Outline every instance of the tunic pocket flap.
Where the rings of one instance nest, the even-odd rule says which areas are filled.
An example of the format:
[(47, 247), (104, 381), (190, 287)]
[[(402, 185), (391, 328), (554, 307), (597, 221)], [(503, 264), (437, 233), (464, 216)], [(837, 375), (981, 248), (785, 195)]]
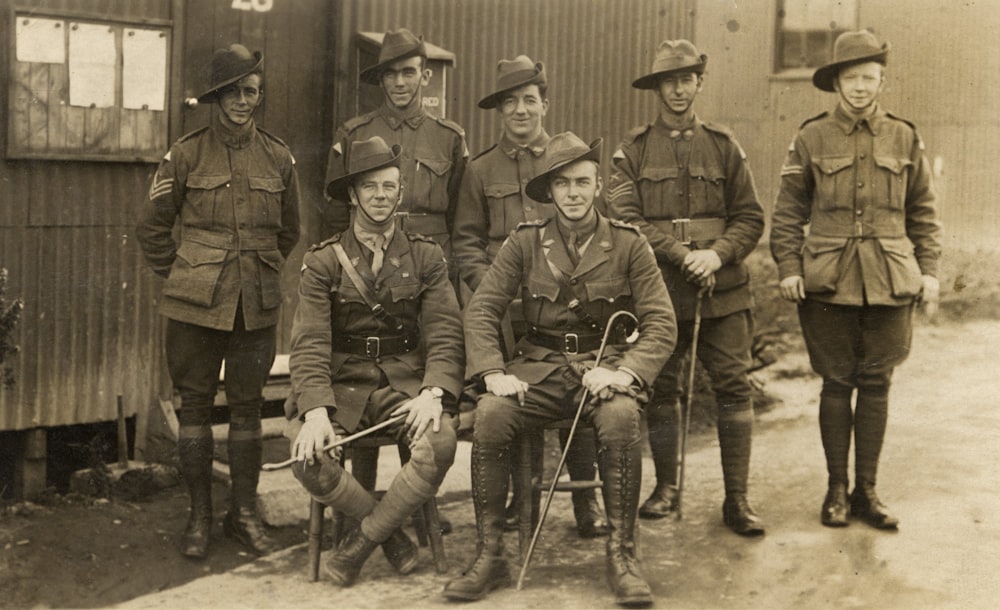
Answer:
[(491, 184), (484, 186), (484, 191), (487, 197), (494, 198), (502, 198), (519, 193), (520, 189), (518, 184), (514, 183), (510, 184), (504, 183), (499, 183), (497, 184)]
[(183, 241), (177, 252), (177, 257), (183, 259), (190, 267), (195, 267), (207, 264), (217, 264), (221, 263), (226, 259), (228, 252), (227, 250), (212, 247), (192, 241)]
[(444, 175), (448, 172), (452, 165), (451, 161), (439, 159), (430, 159), (418, 158), (417, 161), (420, 165), (425, 166), (433, 173), (439, 177)]
[(231, 176), (227, 174), (223, 175), (202, 175), (192, 174), (187, 177), (186, 186), (192, 189), (198, 189), (209, 190), (217, 188), (226, 184), (230, 181)]
[(545, 298), (552, 302), (556, 301), (559, 291), (559, 286), (557, 283), (540, 278), (534, 277), (529, 277), (527, 284), (527, 288), (532, 298)]
[(854, 161), (854, 156), (826, 157), (814, 159), (814, 163), (824, 174), (831, 175), (853, 165)]
[(898, 175), (904, 171), (906, 167), (912, 165), (912, 162), (908, 159), (904, 159), (882, 156), (876, 156), (875, 161), (876, 165)]
[(676, 167), (647, 167), (642, 169), (639, 178), (656, 182), (668, 179), (676, 179), (679, 175), (679, 169)]
[(691, 165), (689, 168), (689, 175), (693, 178), (715, 183), (720, 182), (724, 180), (724, 176), (720, 168), (714, 166), (706, 167), (695, 165)]
[(610, 279), (594, 280), (586, 282), (586, 288), (589, 301), (604, 300), (611, 303), (617, 298), (631, 295), (631, 290), (628, 281), (624, 278), (614, 278)]
[(405, 300), (414, 300), (421, 291), (421, 285), (417, 282), (409, 282), (407, 283), (391, 285), (389, 288), (393, 302), (397, 302)]
[(892, 254), (902, 256), (908, 256), (914, 254), (914, 247), (911, 241), (905, 237), (900, 237), (896, 238), (880, 238), (879, 242), (884, 252), (888, 254)]
[(258, 257), (261, 262), (275, 270), (280, 270), (283, 263), (283, 258), (278, 250), (258, 250), (257, 253)]
[(262, 190), (267, 192), (276, 193), (284, 191), (285, 189), (284, 183), (280, 177), (259, 177), (249, 176), (249, 185), (252, 190)]

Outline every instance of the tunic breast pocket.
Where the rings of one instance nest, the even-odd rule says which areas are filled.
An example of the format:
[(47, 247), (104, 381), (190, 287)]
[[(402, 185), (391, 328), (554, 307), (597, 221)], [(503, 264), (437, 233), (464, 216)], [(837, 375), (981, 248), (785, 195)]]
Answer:
[[(209, 223), (214, 223), (218, 207), (223, 203), (222, 198), (228, 194), (231, 184), (231, 176), (227, 174), (206, 175), (202, 174), (189, 174), (186, 181), (186, 202), (193, 212), (195, 217), (188, 220), (189, 224), (202, 224), (198, 221)], [(229, 225), (233, 222), (229, 220), (223, 224)]]
[(276, 228), (280, 227), (281, 207), (281, 198), (285, 188), (284, 182), (280, 176), (264, 177), (249, 176), (249, 181), (251, 204), (251, 208), (253, 215), (252, 220), (255, 227), (272, 227)]
[(447, 190), (447, 183), (452, 164), (450, 160), (419, 153), (416, 157), (417, 166), (414, 176), (413, 194), (420, 207), (419, 210), (415, 207), (413, 211), (429, 211), (442, 214), (446, 212), (449, 201)]
[(391, 298), (391, 304), (387, 308), (392, 314), (403, 319), (405, 321), (412, 321), (414, 326), (420, 307), (420, 300), (424, 287), (421, 283), (414, 281), (409, 281), (404, 283), (392, 284), (388, 287)]
[(816, 201), (819, 210), (853, 209), (854, 197), (853, 171), (849, 171), (854, 165), (854, 156), (838, 156), (834, 157), (819, 157), (812, 159), (815, 167)]
[(587, 309), (596, 313), (595, 317), (599, 319), (608, 318), (614, 311), (631, 308), (631, 287), (627, 278), (623, 277), (615, 278), (593, 279), (585, 282), (587, 298), (591, 306)]
[(642, 167), (637, 184), (643, 207), (643, 215), (649, 218), (677, 218), (681, 213), (680, 196), (678, 183), (679, 171), (678, 167)]
[(720, 167), (714, 166), (703, 167), (699, 166), (689, 166), (689, 187), (692, 216), (696, 213), (726, 216), (725, 193), (725, 177)]
[(909, 159), (875, 155), (875, 164), (880, 169), (875, 188), (880, 189), (876, 193), (876, 202), (886, 202), (891, 209), (900, 210), (904, 209), (909, 169), (913, 164)]
[(488, 210), (489, 228), (489, 237), (495, 239), (501, 239), (507, 236), (523, 218), (520, 209), (520, 189), (518, 183), (496, 183), (483, 186)]

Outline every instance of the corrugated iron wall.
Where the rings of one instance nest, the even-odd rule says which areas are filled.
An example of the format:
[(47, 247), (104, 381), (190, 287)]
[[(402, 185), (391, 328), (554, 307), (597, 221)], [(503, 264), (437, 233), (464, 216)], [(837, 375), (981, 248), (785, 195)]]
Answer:
[[(345, 31), (383, 31), (403, 26), (457, 55), (456, 66), (449, 78), (449, 118), (464, 126), (473, 155), (496, 141), (500, 127), (496, 112), (479, 110), (475, 104), (493, 87), (497, 60), (524, 53), (545, 63), (550, 82), (550, 109), (544, 123), (551, 134), (571, 129), (585, 139), (605, 137), (605, 161), (628, 129), (653, 118), (656, 109), (651, 97), (631, 88), (630, 82), (650, 67), (656, 44), (663, 39), (693, 36), (695, 0), (517, 0), (497, 1), (473, 0), (368, 0), (345, 4)], [(353, 44), (353, 39), (339, 43)], [(337, 117), (340, 122), (351, 117)]]

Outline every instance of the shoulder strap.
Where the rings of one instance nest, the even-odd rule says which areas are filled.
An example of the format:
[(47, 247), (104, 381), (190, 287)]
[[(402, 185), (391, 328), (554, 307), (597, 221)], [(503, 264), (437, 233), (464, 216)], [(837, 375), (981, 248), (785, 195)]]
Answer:
[(590, 313), (584, 308), (578, 295), (573, 286), (559, 268), (549, 259), (548, 252), (549, 248), (543, 245), (544, 230), (539, 232), (539, 243), (542, 250), (543, 256), (553, 276), (562, 289), (566, 290), (573, 297), (568, 304), (568, 308), (583, 322), (593, 329), (599, 329), (600, 326)]
[(377, 300), (369, 285), (358, 273), (341, 244), (339, 242), (330, 244), (340, 263), (342, 268), (354, 285), (367, 305), (370, 307), (373, 314), (377, 319), (397, 329), (402, 329), (402, 324), (393, 316), (387, 312), (384, 308)]

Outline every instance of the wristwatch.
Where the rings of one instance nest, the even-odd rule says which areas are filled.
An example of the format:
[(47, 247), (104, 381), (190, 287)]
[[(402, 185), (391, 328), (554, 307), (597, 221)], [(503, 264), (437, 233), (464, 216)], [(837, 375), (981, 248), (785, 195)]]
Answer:
[(424, 389), (429, 391), (432, 397), (439, 400), (443, 398), (444, 394), (443, 390), (439, 387), (431, 386)]

